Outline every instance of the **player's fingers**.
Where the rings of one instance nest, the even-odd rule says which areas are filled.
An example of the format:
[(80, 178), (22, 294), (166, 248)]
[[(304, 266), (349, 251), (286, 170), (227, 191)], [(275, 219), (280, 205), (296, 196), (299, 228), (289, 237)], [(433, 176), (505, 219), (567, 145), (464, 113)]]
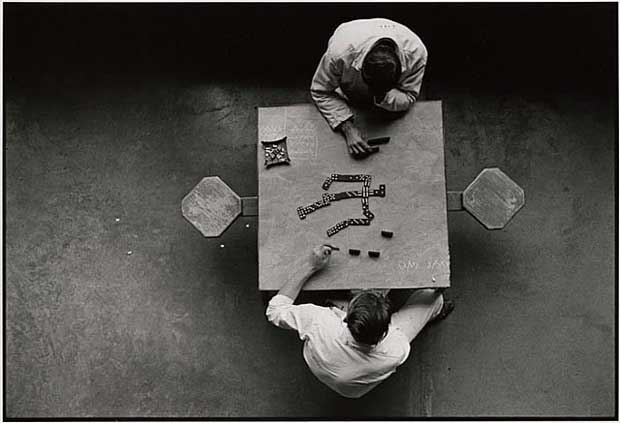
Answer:
[(364, 152), (366, 152), (370, 151), (370, 146), (363, 140), (359, 142), (359, 146), (363, 149)]
[(353, 156), (356, 159), (362, 159), (368, 157), (369, 153), (364, 151), (360, 148), (358, 148), (358, 153)]
[(361, 149), (357, 143), (355, 145), (354, 143), (352, 147), (354, 152), (353, 154), (355, 155), (359, 155), (363, 154), (363, 150)]
[(363, 141), (358, 142), (358, 147), (363, 154), (366, 154), (370, 152), (370, 147), (366, 142), (362, 140)]

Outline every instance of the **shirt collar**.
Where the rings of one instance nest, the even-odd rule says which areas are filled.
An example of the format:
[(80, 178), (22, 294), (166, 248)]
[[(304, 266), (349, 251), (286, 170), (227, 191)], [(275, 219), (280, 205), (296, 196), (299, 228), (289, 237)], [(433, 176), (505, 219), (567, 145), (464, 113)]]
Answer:
[(405, 57), (401, 49), (395, 39), (389, 37), (381, 36), (375, 36), (368, 39), (366, 43), (362, 47), (360, 53), (354, 60), (352, 64), (353, 68), (360, 72), (365, 58), (369, 51), (381, 40), (387, 38), (393, 40), (396, 45), (396, 50), (400, 61), (401, 67), (401, 72), (405, 72), (406, 68)]
[(343, 334), (346, 344), (351, 346), (356, 349), (367, 353), (375, 349), (380, 343), (376, 345), (370, 346), (366, 344), (361, 343), (357, 342), (350, 332), (346, 323), (343, 318), (342, 322)]

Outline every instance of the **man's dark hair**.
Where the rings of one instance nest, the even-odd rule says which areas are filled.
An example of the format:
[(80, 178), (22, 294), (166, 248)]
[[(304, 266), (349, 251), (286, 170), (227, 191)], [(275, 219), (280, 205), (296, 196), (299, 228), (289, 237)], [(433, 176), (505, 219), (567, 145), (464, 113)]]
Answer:
[(356, 296), (350, 303), (345, 321), (354, 339), (358, 342), (368, 345), (374, 345), (380, 342), (384, 337), (388, 330), (391, 318), (391, 311), (389, 301), (387, 297), (378, 293), (370, 291), (364, 291)]
[(387, 90), (393, 88), (397, 84), (401, 74), (400, 61), (397, 54), (395, 43), (389, 39), (384, 39), (377, 42), (366, 55), (362, 67), (362, 76), (364, 80), (372, 89)]

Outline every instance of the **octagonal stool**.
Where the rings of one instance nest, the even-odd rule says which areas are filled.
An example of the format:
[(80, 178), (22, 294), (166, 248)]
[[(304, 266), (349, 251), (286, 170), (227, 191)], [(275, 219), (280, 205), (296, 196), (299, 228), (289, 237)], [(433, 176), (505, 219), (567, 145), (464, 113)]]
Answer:
[(503, 229), (525, 204), (525, 195), (523, 189), (514, 181), (498, 168), (484, 168), (463, 192), (448, 192), (448, 211), (466, 210), (488, 230)]
[(182, 200), (182, 215), (206, 237), (219, 237), (234, 221), (239, 215), (248, 216), (257, 216), (257, 197), (239, 197), (226, 183), (216, 176), (204, 177)]

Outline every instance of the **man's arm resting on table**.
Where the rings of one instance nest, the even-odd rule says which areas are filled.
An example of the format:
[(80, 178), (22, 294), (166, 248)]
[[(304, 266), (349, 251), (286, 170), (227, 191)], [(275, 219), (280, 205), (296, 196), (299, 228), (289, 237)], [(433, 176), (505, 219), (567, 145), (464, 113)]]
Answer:
[(321, 246), (316, 248), (311, 252), (310, 257), (302, 257), (298, 259), (295, 267), (296, 269), (287, 282), (270, 301), (266, 311), (267, 319), (273, 324), (281, 328), (297, 330), (302, 338), (311, 322), (312, 318), (311, 305), (303, 305), (295, 306), (293, 303), (304, 285), (313, 274), (327, 265), (331, 256), (331, 248), (326, 246)]
[(380, 100), (375, 98), (374, 104), (378, 107), (388, 111), (396, 112), (405, 111), (409, 109), (415, 102), (417, 97), (411, 92), (402, 91), (398, 88), (394, 88), (386, 93), (384, 97)]
[(331, 129), (343, 133), (349, 153), (355, 156), (361, 156), (366, 155), (370, 152), (370, 148), (363, 139), (361, 133), (353, 124), (353, 113), (343, 98), (336, 93), (336, 89), (339, 87), (342, 74), (342, 63), (337, 58), (331, 57), (329, 53), (325, 53), (322, 58), (313, 77), (310, 89), (312, 98), (316, 106), (320, 112), (327, 121)]
[(283, 295), (293, 300), (293, 301), (298, 297), (299, 293), (307, 281), (315, 272), (311, 267), (309, 262), (305, 259), (304, 262), (299, 264), (298, 268), (285, 285), (279, 290), (277, 295)]
[(345, 101), (334, 91), (339, 87), (342, 74), (341, 63), (327, 53), (322, 56), (312, 80), (310, 89), (312, 98), (319, 111), (327, 121), (330, 127), (334, 130), (344, 121), (352, 117), (353, 114)]
[(363, 138), (361, 132), (353, 122), (353, 118), (351, 117), (340, 124), (336, 129), (344, 135), (347, 146), (349, 153), (355, 156), (360, 156), (368, 154), (370, 151), (370, 147)]
[(353, 118), (353, 113), (345, 101), (334, 91), (325, 91), (313, 88), (311, 91), (311, 96), (316, 106), (329, 125), (332, 130), (336, 130), (338, 126), (348, 119)]
[(400, 82), (399, 86), (388, 91), (385, 95), (380, 98), (374, 98), (374, 105), (386, 110), (396, 112), (408, 110), (416, 101), (419, 94), (425, 69), (425, 64), (423, 64)]

